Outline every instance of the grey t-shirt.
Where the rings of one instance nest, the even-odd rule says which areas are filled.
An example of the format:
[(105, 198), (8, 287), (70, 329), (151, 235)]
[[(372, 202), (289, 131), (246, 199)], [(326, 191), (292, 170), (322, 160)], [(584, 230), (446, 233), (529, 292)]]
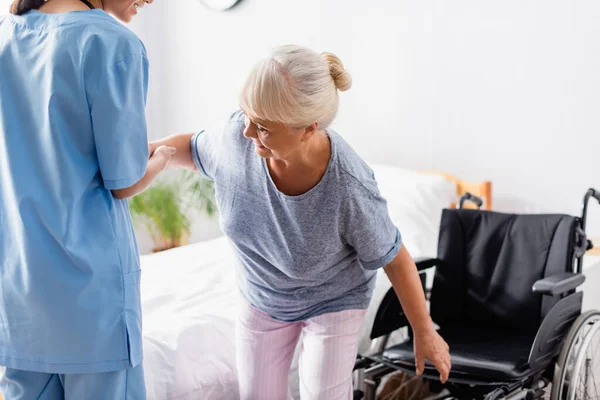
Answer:
[(321, 314), (351, 309), (366, 309), (369, 304), (376, 277), (376, 270), (388, 264), (398, 254), (401, 244), (401, 234), (389, 218), (386, 201), (379, 192), (373, 171), (335, 131), (327, 130), (333, 151), (325, 174), (317, 185), (303, 195), (289, 196), (281, 193), (272, 181), (266, 162), (255, 153), (253, 142), (243, 136), (245, 117), (242, 111), (236, 111), (221, 128), (201, 131), (192, 137), (191, 146), (193, 158), (202, 176), (215, 181), (216, 199), (220, 212), (222, 229), (232, 243), (239, 260), (238, 283), (243, 296), (255, 307), (278, 320), (290, 322), (304, 320)]

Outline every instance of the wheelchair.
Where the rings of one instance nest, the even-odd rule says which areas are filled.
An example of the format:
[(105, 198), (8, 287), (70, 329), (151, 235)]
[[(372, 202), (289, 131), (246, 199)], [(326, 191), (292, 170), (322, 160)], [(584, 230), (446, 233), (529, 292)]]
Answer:
[[(448, 381), (442, 385), (435, 367), (426, 361), (424, 373), (417, 378), (410, 327), (393, 289), (389, 290), (378, 308), (370, 336), (379, 347), (370, 354), (359, 354), (354, 368), (355, 384), (354, 399), (374, 400), (383, 379), (393, 373), (403, 372), (412, 379), (419, 379), (427, 383), (432, 398), (470, 400), (525, 399), (584, 400), (600, 398), (600, 310), (582, 312), (583, 292), (576, 290), (585, 280), (582, 270), (584, 253), (593, 247), (585, 232), (588, 203), (591, 197), (600, 203), (600, 192), (589, 188), (584, 197), (581, 217), (558, 214), (512, 214), (481, 210), (482, 199), (468, 193), (463, 196), (456, 208), (443, 210), (438, 241), (438, 257), (434, 259), (415, 259), (433, 320), (441, 336), (449, 344), (452, 366)], [(395, 345), (387, 346), (390, 334), (403, 328), (407, 339)], [(433, 284), (427, 287), (423, 273), (433, 268)], [(477, 207), (465, 208), (467, 202), (475, 203)]]

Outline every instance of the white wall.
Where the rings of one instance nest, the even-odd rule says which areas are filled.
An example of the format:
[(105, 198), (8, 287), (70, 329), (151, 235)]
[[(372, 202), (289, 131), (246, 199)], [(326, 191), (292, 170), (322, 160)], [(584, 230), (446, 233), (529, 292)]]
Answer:
[[(557, 0), (484, 2), (477, 0), (362, 1), (354, 0), (245, 0), (231, 12), (217, 13), (206, 10), (197, 0), (157, 1), (140, 16), (149, 29), (136, 30), (146, 40), (155, 74), (162, 81), (151, 89), (156, 104), (149, 117), (154, 137), (176, 132), (197, 130), (216, 117), (224, 117), (236, 104), (237, 91), (252, 62), (271, 46), (291, 42), (337, 53), (354, 75), (354, 89), (343, 94), (341, 109), (336, 127), (365, 159), (413, 168), (445, 170), (464, 179), (493, 181), (495, 208), (500, 211), (579, 213), (582, 195), (589, 186), (600, 187), (600, 41), (600, 3), (592, 0), (567, 1)], [(600, 207), (591, 207), (589, 231), (600, 238)]]
[[(157, 1), (143, 10), (132, 27), (146, 43), (151, 60), (151, 87), (148, 109), (150, 135), (156, 138), (170, 133), (199, 130), (214, 119), (228, 115), (236, 105), (237, 90), (254, 60), (273, 45), (295, 43), (338, 54), (353, 74), (355, 87), (342, 95), (341, 111), (335, 126), (365, 159), (413, 168), (445, 170), (464, 179), (493, 181), (495, 208), (502, 211), (579, 213), (581, 198), (589, 186), (600, 187), (600, 56), (600, 2), (592, 0), (507, 0), (501, 1), (460, 0), (369, 0), (245, 0), (231, 12), (219, 13), (206, 10), (198, 0)], [(600, 207), (590, 208), (589, 232), (600, 238)], [(197, 226), (193, 239), (215, 236), (219, 230), (210, 223)]]
[(10, 0), (0, 0), (0, 15), (3, 14), (8, 13), (8, 10), (13, 1)]
[[(579, 212), (581, 196), (590, 185), (600, 187), (600, 121), (598, 112), (600, 105), (600, 44), (595, 38), (600, 32), (597, 19), (600, 15), (600, 3), (593, 1), (517, 1), (496, 2), (467, 1), (453, 2), (435, 2), (433, 18), (435, 35), (433, 50), (436, 67), (433, 76), (435, 87), (433, 102), (433, 140), (434, 167), (452, 171), (460, 176), (470, 175), (475, 179), (493, 179), (497, 208), (518, 211)], [(600, 237), (600, 213), (597, 207), (591, 210), (590, 232)]]

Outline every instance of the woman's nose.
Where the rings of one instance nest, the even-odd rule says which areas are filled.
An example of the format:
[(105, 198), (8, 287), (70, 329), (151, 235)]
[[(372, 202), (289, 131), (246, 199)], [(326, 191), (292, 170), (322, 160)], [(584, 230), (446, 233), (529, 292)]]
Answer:
[(247, 122), (243, 133), (246, 138), (256, 138), (257, 136), (257, 127), (254, 123), (250, 122)]

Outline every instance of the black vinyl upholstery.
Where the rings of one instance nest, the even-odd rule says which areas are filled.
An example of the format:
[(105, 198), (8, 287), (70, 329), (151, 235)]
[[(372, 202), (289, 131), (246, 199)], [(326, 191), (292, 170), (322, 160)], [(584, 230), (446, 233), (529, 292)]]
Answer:
[[(453, 376), (471, 376), (480, 380), (495, 381), (507, 381), (516, 380), (524, 376), (528, 370), (527, 362), (533, 338), (529, 336), (512, 335), (499, 331), (483, 327), (477, 330), (467, 330), (460, 326), (447, 326), (440, 329), (439, 333), (449, 344), (451, 353), (452, 369)], [(414, 371), (414, 357), (412, 340), (387, 349), (384, 353), (384, 358), (403, 365), (408, 369)], [(425, 374), (435, 376), (439, 375), (431, 364), (426, 362)], [(501, 346), (501, 351), (497, 350)]]
[[(543, 318), (559, 298), (541, 295), (532, 291), (534, 283), (543, 278), (572, 271), (578, 218), (565, 215), (519, 215), (487, 211), (462, 209), (454, 210), (448, 209), (443, 212), (439, 237), (438, 258), (443, 261), (437, 266), (431, 296), (431, 315), (451, 349), (453, 372), (460, 374), (476, 374), (485, 379), (511, 380), (519, 378), (524, 372), (533, 341)], [(382, 356), (388, 361), (405, 365), (415, 361), (411, 342), (389, 348)]]

